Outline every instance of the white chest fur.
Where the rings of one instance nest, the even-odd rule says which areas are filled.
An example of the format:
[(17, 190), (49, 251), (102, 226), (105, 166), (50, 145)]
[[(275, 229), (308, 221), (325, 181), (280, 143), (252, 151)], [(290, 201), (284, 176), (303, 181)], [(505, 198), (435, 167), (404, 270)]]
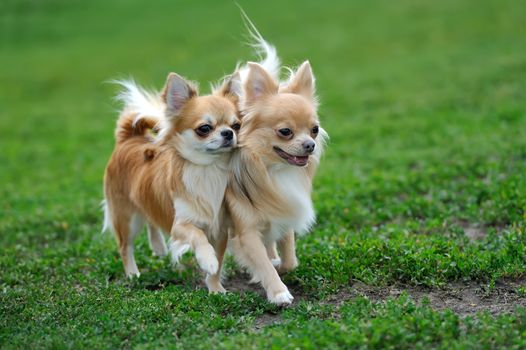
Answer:
[(215, 233), (219, 226), (219, 222), (221, 213), (221, 208), (227, 184), (227, 174), (224, 164), (218, 163), (219, 164), (204, 165), (186, 164), (183, 170), (183, 175), (182, 179), (187, 193), (191, 200), (187, 200), (180, 198), (175, 198), (174, 202), (175, 216), (177, 221), (181, 221), (190, 222), (199, 227), (212, 230)]
[(291, 229), (300, 234), (306, 233), (315, 221), (315, 215), (310, 195), (310, 184), (304, 169), (287, 166), (283, 167), (280, 166), (271, 170), (270, 173), (272, 180), (287, 201), (287, 204), (293, 214), (289, 217), (272, 219), (270, 225), (270, 234), (274, 240), (281, 238), (284, 233)]

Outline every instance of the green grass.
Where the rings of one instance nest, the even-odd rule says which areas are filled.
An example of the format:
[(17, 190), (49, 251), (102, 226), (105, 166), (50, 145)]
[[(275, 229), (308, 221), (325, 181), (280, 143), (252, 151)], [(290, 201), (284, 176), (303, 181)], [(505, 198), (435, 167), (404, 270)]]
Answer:
[[(210, 296), (203, 290), (192, 257), (185, 257), (186, 271), (174, 271), (168, 261), (152, 258), (144, 235), (137, 240), (137, 261), (143, 273), (139, 281), (126, 282), (113, 238), (100, 232), (103, 169), (113, 147), (113, 130), (118, 106), (111, 100), (117, 89), (104, 81), (130, 75), (147, 86), (160, 87), (171, 70), (201, 82), (202, 90), (212, 81), (231, 71), (238, 59), (254, 59), (250, 49), (242, 44), (245, 32), (236, 4), (223, 2), (10, 0), (0, 3), (0, 256), (0, 346), (4, 348), (157, 347), (290, 348), (346, 347), (367, 348), (520, 348), (526, 346), (526, 309), (508, 315), (464, 317), (415, 303), (407, 296), (377, 302), (354, 297), (340, 305), (326, 302), (335, 292), (350, 289), (350, 280), (381, 287), (396, 284), (441, 288), (453, 282), (474, 281), (491, 286), (501, 279), (524, 279), (526, 266), (526, 6), (519, 1), (442, 2), (388, 1), (280, 2), (240, 2), (267, 39), (275, 43), (286, 64), (295, 65), (308, 58), (313, 65), (321, 100), (320, 117), (331, 139), (315, 184), (314, 197), (319, 221), (312, 233), (298, 240), (299, 269), (284, 279), (303, 299), (286, 310), (275, 308), (254, 292)], [(283, 324), (254, 327), (263, 314), (279, 316)], [(485, 235), (475, 242), (465, 235), (466, 228), (477, 226)], [(229, 262), (228, 276), (239, 275), (237, 267)], [(516, 290), (525, 306), (524, 285)]]

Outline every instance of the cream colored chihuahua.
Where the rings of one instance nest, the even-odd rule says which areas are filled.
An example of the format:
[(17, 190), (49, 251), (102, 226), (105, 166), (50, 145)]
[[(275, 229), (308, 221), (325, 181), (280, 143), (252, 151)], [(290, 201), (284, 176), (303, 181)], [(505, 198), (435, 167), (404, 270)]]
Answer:
[[(312, 180), (319, 162), (327, 135), (320, 125), (317, 113), (317, 99), (315, 95), (315, 82), (309, 61), (305, 62), (281, 85), (277, 79), (280, 63), (274, 48), (261, 38), (256, 30), (257, 45), (266, 53), (266, 58), (260, 63), (249, 63), (240, 69), (243, 85), (243, 91), (239, 104), (242, 117), (242, 125), (239, 135), (239, 147), (234, 151), (231, 162), (232, 176), (225, 196), (232, 223), (232, 250), (238, 261), (252, 273), (253, 280), (260, 282), (266, 291), (268, 300), (276, 304), (290, 304), (294, 298), (279, 277), (278, 272), (288, 272), (297, 266), (294, 232), (301, 234), (307, 232), (316, 219), (311, 198)], [(276, 256), (276, 242), (281, 258)]]

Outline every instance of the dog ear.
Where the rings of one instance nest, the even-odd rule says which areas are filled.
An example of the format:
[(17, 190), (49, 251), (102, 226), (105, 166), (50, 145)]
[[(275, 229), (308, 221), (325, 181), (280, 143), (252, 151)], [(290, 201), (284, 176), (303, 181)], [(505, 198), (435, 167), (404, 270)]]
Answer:
[(265, 70), (262, 66), (256, 63), (248, 62), (249, 72), (247, 78), (244, 88), (245, 89), (246, 99), (245, 103), (248, 105), (252, 105), (254, 103), (258, 100), (266, 96), (278, 93), (278, 84)]
[(315, 100), (315, 81), (309, 61), (307, 60), (300, 66), (291, 78), (289, 82), (282, 90), (282, 92), (287, 92), (301, 95), (311, 100)]
[(197, 91), (195, 87), (189, 82), (182, 77), (175, 73), (170, 73), (167, 78), (167, 80), (161, 96), (167, 107), (167, 114), (171, 116), (178, 116), (183, 106), (193, 97), (197, 95)]
[(232, 75), (225, 79), (221, 86), (215, 91), (215, 93), (228, 98), (233, 102), (237, 104), (242, 93), (242, 86), (241, 79), (240, 75), (238, 71), (232, 74)]

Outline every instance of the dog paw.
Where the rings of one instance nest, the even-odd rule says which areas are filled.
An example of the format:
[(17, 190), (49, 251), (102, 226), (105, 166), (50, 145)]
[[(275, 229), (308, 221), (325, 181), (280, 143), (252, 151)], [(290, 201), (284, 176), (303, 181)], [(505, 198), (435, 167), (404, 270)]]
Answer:
[(140, 272), (136, 271), (138, 272), (132, 272), (127, 274), (127, 278), (130, 280), (138, 279), (140, 276), (141, 275)]
[(209, 293), (214, 294), (223, 294), (227, 292), (225, 288), (223, 287), (218, 279), (211, 278), (209, 275), (205, 280)]
[(190, 244), (181, 242), (182, 241), (177, 240), (175, 241), (171, 241), (170, 244), (170, 248), (171, 258), (173, 265), (177, 264), (182, 256), (183, 255), (189, 250), (190, 250)]
[(271, 261), (272, 265), (276, 268), (280, 266), (282, 261), (281, 260), (280, 258), (274, 258), (276, 259), (271, 259)]
[(202, 270), (211, 275), (213, 275), (217, 273), (219, 266), (218, 260), (217, 260), (214, 249), (210, 246), (206, 246), (200, 247), (196, 250), (196, 258), (199, 265)]
[(279, 306), (283, 306), (290, 305), (292, 302), (294, 298), (293, 297), (288, 290), (280, 292), (268, 296), (269, 303), (270, 302)]
[(259, 284), (261, 282), (260, 278), (256, 277), (257, 276), (252, 276), (252, 278), (247, 282), (250, 284)]
[(298, 263), (297, 260), (295, 260), (291, 262), (282, 262), (277, 266), (276, 267), (277, 272), (280, 274), (285, 274), (290, 272), (294, 270), (298, 267)]
[(216, 288), (209, 288), (209, 293), (212, 294), (226, 294), (227, 292), (227, 290), (221, 285), (220, 285)]
[(167, 248), (164, 244), (162, 244), (157, 245), (152, 245), (152, 255), (156, 257), (163, 257), (167, 255), (168, 254), (168, 250)]

